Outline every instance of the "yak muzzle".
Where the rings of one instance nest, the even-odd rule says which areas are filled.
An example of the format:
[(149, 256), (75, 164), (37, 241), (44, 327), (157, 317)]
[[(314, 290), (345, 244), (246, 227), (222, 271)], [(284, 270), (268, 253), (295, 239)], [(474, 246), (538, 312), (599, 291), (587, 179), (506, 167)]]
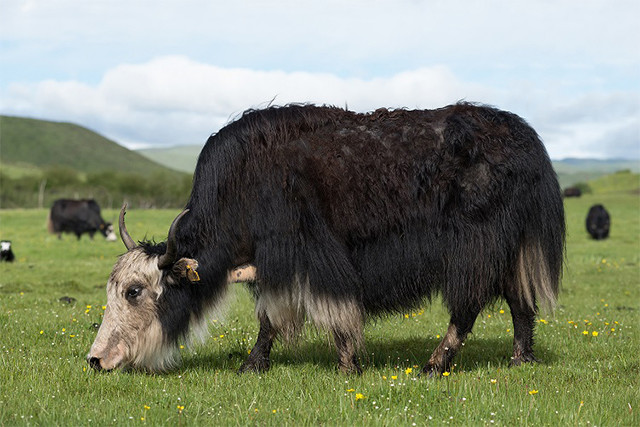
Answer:
[(98, 357), (89, 357), (91, 356), (87, 357), (87, 361), (89, 364), (92, 369), (99, 371), (103, 370), (100, 360)]

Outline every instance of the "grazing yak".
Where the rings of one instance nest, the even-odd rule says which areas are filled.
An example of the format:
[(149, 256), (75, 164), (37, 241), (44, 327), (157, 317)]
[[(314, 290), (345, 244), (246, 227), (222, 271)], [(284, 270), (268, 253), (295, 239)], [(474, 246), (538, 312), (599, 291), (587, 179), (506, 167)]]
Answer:
[(578, 187), (567, 187), (566, 189), (565, 187), (563, 194), (565, 198), (576, 197), (581, 197), (582, 193), (581, 189)]
[(228, 288), (228, 272), (247, 263), (255, 267), (255, 312), (260, 325), (257, 341), (239, 371), (264, 371), (270, 368), (270, 352), (275, 339), (294, 335), (307, 319), (333, 335), (340, 371), (360, 373), (357, 354), (363, 343), (363, 325), (368, 318), (408, 310), (439, 293), (451, 316), (448, 331), (422, 370), (429, 376), (446, 372), (483, 307), (503, 297), (511, 308), (514, 330), (512, 365), (535, 361), (532, 347), (537, 303), (552, 306), (556, 300), (563, 265), (565, 226), (562, 193), (545, 148), (535, 131), (516, 115), (485, 106), (461, 103), (435, 110), (377, 110), (366, 115), (331, 107), (294, 105), (249, 111), (210, 137), (198, 159), (191, 195), (184, 211), (171, 223), (166, 243), (135, 242), (126, 231), (123, 206), (120, 216), (120, 233), (128, 251), (119, 258), (107, 282), (107, 306), (104, 319), (86, 359), (93, 368), (107, 370), (126, 366), (153, 371), (167, 370), (177, 362), (177, 347), (190, 330), (207, 323), (207, 312), (218, 304)]
[(605, 239), (609, 236), (610, 228), (610, 215), (602, 204), (596, 204), (591, 207), (586, 218), (586, 229), (593, 239), (600, 240)]
[(91, 199), (76, 200), (68, 199), (59, 199), (54, 202), (51, 209), (48, 220), (48, 229), (50, 233), (57, 234), (60, 239), (62, 232), (74, 233), (79, 241), (83, 233), (88, 233), (92, 240), (96, 232), (102, 233), (108, 242), (117, 240), (112, 224), (105, 222), (101, 215), (100, 207), (95, 200)]

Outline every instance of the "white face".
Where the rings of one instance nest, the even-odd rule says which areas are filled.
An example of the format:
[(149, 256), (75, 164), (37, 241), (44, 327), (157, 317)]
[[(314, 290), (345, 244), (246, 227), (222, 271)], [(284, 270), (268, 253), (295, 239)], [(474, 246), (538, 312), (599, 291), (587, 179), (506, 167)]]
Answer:
[(115, 234), (113, 225), (109, 225), (106, 231), (106, 236), (105, 236), (107, 241), (116, 241), (117, 239), (116, 234)]
[(3, 251), (7, 251), (11, 249), (11, 242), (5, 241), (3, 241), (0, 243), (1, 247), (0, 249)]
[(160, 321), (158, 317), (157, 303), (162, 291), (162, 273), (157, 266), (157, 257), (145, 254), (142, 249), (136, 248), (123, 255), (116, 264), (107, 284), (107, 304), (103, 320), (94, 342), (87, 357), (93, 367), (107, 370), (129, 366), (157, 371), (169, 368), (175, 360), (175, 350), (165, 344)]

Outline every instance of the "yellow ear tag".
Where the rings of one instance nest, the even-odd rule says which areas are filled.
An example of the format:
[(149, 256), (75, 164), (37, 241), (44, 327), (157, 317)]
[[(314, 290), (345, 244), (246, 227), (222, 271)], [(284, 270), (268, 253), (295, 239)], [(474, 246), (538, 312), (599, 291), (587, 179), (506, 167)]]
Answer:
[(193, 269), (191, 265), (187, 265), (186, 268), (186, 275), (189, 281), (194, 282), (200, 281), (200, 279), (199, 275), (197, 271)]

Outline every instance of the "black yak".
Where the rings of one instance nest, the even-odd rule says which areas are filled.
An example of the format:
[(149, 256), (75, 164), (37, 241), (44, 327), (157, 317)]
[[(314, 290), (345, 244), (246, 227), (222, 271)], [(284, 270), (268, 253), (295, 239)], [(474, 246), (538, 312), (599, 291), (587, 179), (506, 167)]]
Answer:
[(260, 327), (256, 343), (240, 371), (264, 371), (270, 367), (270, 350), (275, 339), (295, 334), (306, 318), (333, 335), (342, 372), (361, 372), (356, 353), (363, 342), (363, 325), (367, 318), (410, 309), (439, 293), (451, 315), (449, 330), (422, 370), (429, 375), (445, 372), (483, 308), (500, 297), (508, 301), (514, 324), (513, 365), (535, 361), (532, 346), (537, 303), (552, 306), (556, 300), (563, 265), (565, 226), (562, 193), (546, 151), (536, 132), (519, 116), (489, 107), (462, 103), (435, 110), (377, 110), (366, 115), (331, 107), (294, 105), (249, 111), (210, 137), (199, 157), (187, 208), (172, 222), (166, 243), (134, 242), (125, 229), (123, 208), (120, 218), (122, 238), (128, 250), (117, 262), (107, 284), (107, 306), (103, 323), (86, 359), (93, 368), (106, 370), (128, 366), (155, 371), (170, 368), (176, 361), (176, 346), (195, 327), (206, 323), (207, 311), (217, 305), (227, 289), (229, 271), (248, 262), (255, 267), (256, 314)]
[(578, 187), (567, 187), (566, 189), (565, 187), (563, 194), (565, 198), (576, 197), (581, 197), (582, 193), (581, 189)]
[(605, 239), (609, 236), (610, 228), (610, 215), (602, 204), (596, 204), (591, 207), (586, 218), (586, 229), (593, 239), (600, 240)]
[(74, 199), (58, 199), (53, 204), (49, 214), (48, 223), (48, 229), (50, 233), (57, 234), (60, 239), (62, 232), (74, 233), (79, 241), (83, 233), (88, 233), (92, 240), (94, 235), (97, 231), (104, 235), (107, 241), (113, 241), (117, 240), (113, 227), (111, 223), (107, 223), (101, 216), (100, 208), (96, 201), (92, 199), (72, 200)]

